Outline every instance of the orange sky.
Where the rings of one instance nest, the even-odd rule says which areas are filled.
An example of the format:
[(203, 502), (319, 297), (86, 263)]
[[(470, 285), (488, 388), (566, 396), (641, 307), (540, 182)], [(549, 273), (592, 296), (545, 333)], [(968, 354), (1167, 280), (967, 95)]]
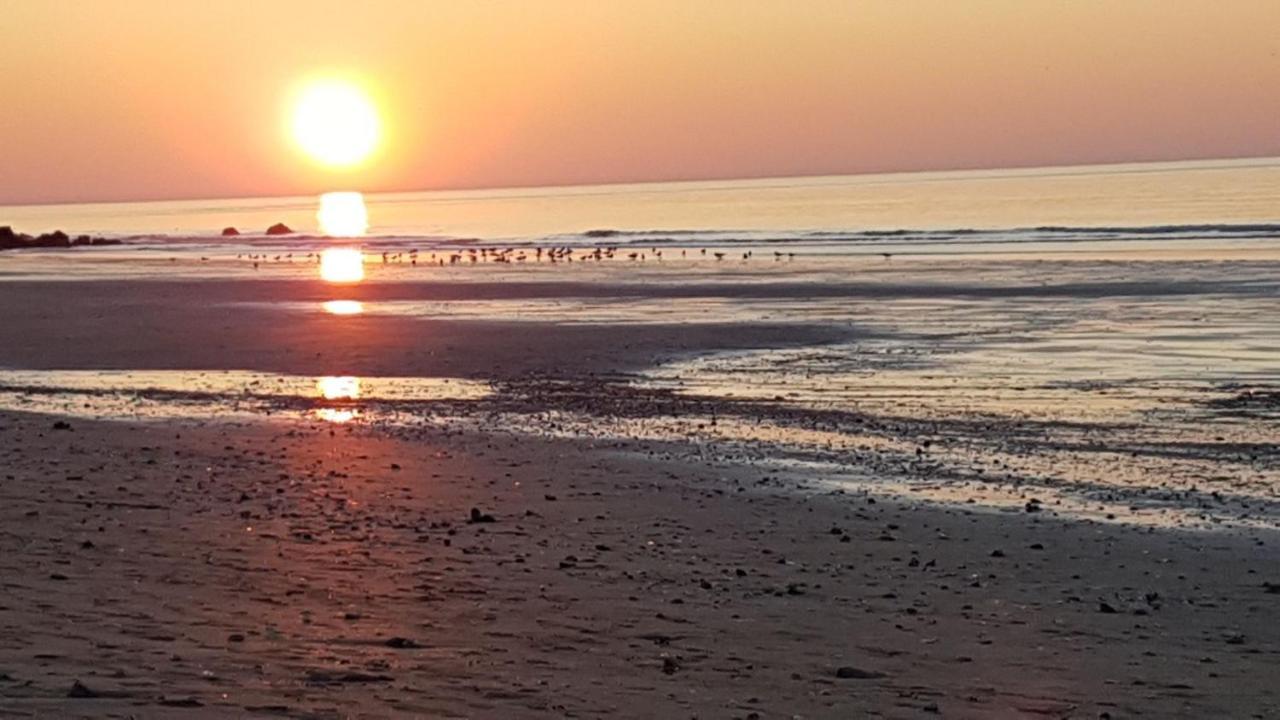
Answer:
[[(375, 190), (480, 187), (1062, 164), (1136, 160), (1280, 155), (1280, 3), (1275, 0), (1074, 0), (751, 1), (688, 0), (483, 2), (272, 0), (66, 2), (3, 0), (0, 30), (0, 203), (300, 194), (340, 188)], [(285, 99), (306, 77), (342, 76), (363, 83), (380, 105), (386, 127), (383, 148), (371, 162), (351, 172), (323, 170), (299, 155), (285, 133)]]

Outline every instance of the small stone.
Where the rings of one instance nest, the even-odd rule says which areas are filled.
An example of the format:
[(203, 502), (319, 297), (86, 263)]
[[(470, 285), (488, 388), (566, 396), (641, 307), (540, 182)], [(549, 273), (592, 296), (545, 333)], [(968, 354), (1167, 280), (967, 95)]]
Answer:
[(418, 648), (421, 646), (415, 641), (407, 638), (399, 637), (393, 637), (385, 641), (384, 645), (390, 648), (397, 649), (409, 649)]
[(1100, 601), (1098, 607), (1098, 612), (1105, 614), (1115, 614), (1119, 611), (1115, 607), (1104, 601)]
[(97, 691), (90, 688), (83, 684), (79, 680), (75, 680), (72, 685), (67, 694), (67, 698), (79, 698), (84, 699), (99, 698), (103, 695)]
[(867, 670), (849, 666), (841, 666), (836, 669), (835, 676), (840, 679), (876, 679), (885, 677), (885, 674), (874, 671)]
[(472, 507), (470, 511), (468, 522), (473, 524), (478, 523), (492, 523), (496, 522), (496, 518), (492, 514), (483, 513), (477, 508)]

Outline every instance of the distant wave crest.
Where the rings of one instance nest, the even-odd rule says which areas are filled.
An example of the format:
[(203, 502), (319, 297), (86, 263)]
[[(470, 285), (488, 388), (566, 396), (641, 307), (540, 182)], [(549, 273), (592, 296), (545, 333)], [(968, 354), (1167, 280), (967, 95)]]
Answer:
[[(1238, 224), (1171, 224), (1140, 226), (1066, 226), (1052, 225), (998, 229), (972, 228), (921, 229), (901, 228), (798, 231), (662, 229), (621, 229), (599, 228), (573, 233), (505, 238), (454, 237), (410, 232), (371, 235), (358, 240), (368, 248), (413, 246), (427, 248), (447, 248), (514, 245), (553, 247), (679, 247), (753, 245), (788, 245), (821, 247), (839, 253), (839, 248), (882, 245), (898, 247), (945, 245), (952, 242), (967, 244), (1077, 243), (1090, 242), (1280, 239), (1280, 222)], [(231, 239), (207, 236), (136, 235), (121, 237), (129, 245), (159, 244), (216, 247), (237, 244), (304, 249), (327, 244), (332, 239), (300, 234), (280, 237), (244, 235)]]

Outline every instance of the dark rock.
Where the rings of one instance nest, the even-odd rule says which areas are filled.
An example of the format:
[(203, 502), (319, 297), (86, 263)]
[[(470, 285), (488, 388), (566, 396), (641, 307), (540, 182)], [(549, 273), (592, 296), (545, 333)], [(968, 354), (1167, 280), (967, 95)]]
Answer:
[(232, 226), (229, 226), (222, 229), (221, 236), (225, 237), (236, 236), (240, 235), (238, 229)]
[(1098, 610), (1100, 613), (1107, 614), (1115, 614), (1119, 611), (1115, 607), (1104, 601), (1099, 602)]
[(876, 679), (886, 677), (884, 673), (862, 669), (850, 666), (841, 666), (835, 670), (835, 676), (840, 679)]
[(72, 429), (72, 426), (68, 422), (64, 421), (56, 421), (52, 426), (52, 430), (64, 431), (68, 431)]
[(34, 238), (28, 235), (16, 232), (9, 226), (2, 226), (0, 229), (0, 249), (13, 249), (34, 246)]
[(157, 704), (165, 707), (186, 708), (190, 708), (203, 707), (203, 703), (195, 698), (174, 698), (176, 699), (161, 698)]
[(241, 643), (245, 641), (245, 635), (240, 633), (233, 633), (228, 636), (228, 642), (235, 643)]
[(399, 637), (393, 637), (385, 641), (384, 645), (390, 648), (397, 649), (412, 649), (421, 647), (417, 642), (407, 638)]
[(127, 698), (131, 696), (130, 693), (119, 691), (107, 691), (94, 689), (87, 686), (78, 680), (74, 680), (72, 686), (68, 691), (66, 698), (83, 699), (120, 698)]
[(1264, 593), (1269, 594), (1280, 594), (1280, 583), (1264, 582), (1263, 585), (1263, 589)]
[(59, 229), (50, 233), (41, 234), (35, 238), (36, 245), (43, 247), (69, 247), (71, 243), (68, 235)]
[(267, 228), (266, 233), (268, 235), (283, 235), (292, 234), (295, 232), (286, 225), (282, 223), (276, 223)]
[(668, 656), (663, 658), (662, 672), (670, 676), (680, 669), (680, 662), (675, 658)]
[(471, 523), (492, 523), (496, 522), (496, 518), (490, 514), (483, 513), (477, 508), (472, 507), (470, 511), (468, 522)]
[(68, 698), (90, 699), (103, 697), (100, 693), (82, 684), (79, 680), (75, 680), (72, 685), (67, 694)]

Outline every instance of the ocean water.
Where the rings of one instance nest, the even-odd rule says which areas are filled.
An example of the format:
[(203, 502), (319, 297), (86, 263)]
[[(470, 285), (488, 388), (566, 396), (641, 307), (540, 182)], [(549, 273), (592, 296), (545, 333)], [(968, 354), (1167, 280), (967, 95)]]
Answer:
[[(1039, 249), (1078, 250), (1081, 243), (1158, 248), (1174, 243), (1244, 244), (1280, 235), (1280, 158), (1026, 169), (489, 190), (366, 194), (370, 241), (549, 243), (571, 245), (786, 245), (826, 252), (945, 252), (953, 248), (1009, 250), (1031, 243)], [(319, 235), (316, 196), (159, 202), (0, 207), (0, 224), (33, 233), (57, 229), (127, 238), (138, 243), (190, 243), (215, 237), (223, 227), (234, 226), (250, 234), (282, 221), (304, 235)]]
[[(227, 303), (226, 310), (265, 308), (284, 322), (304, 312), (338, 324), (352, 315), (579, 325), (820, 324), (848, 331), (847, 342), (673, 354), (618, 382), (673, 412), (629, 420), (625, 412), (586, 416), (547, 404), (525, 415), (510, 410), (525, 394), (519, 383), (499, 383), (488, 396), (488, 379), (347, 377), (265, 377), (246, 358), (246, 366), (157, 375), (142, 357), (136, 371), (85, 374), (0, 367), (0, 407), (143, 420), (290, 412), (327, 423), (393, 423), (474, 422), (538, 436), (552, 417), (560, 434), (666, 442), (696, 440), (699, 451), (768, 465), (846, 490), (885, 492), (927, 501), (1021, 510), (1031, 499), (1064, 514), (1151, 524), (1256, 525), (1280, 529), (1280, 172), (1280, 159), (1268, 159), (994, 171), (366, 195), (367, 235), (326, 237), (317, 225), (318, 197), (0, 208), (0, 222), (30, 233), (58, 229), (119, 237), (123, 246), (0, 252), (0, 281), (91, 281), (99, 279), (318, 280), (320, 253), (337, 247), (362, 249), (363, 287), (335, 282), (322, 302), (255, 296)], [(282, 220), (300, 234), (271, 238), (254, 232)], [(718, 418), (697, 410), (708, 398), (725, 404)], [(335, 400), (324, 386), (370, 390)], [(217, 236), (226, 225), (247, 231), (236, 239)], [(547, 248), (573, 248), (553, 259)]]

